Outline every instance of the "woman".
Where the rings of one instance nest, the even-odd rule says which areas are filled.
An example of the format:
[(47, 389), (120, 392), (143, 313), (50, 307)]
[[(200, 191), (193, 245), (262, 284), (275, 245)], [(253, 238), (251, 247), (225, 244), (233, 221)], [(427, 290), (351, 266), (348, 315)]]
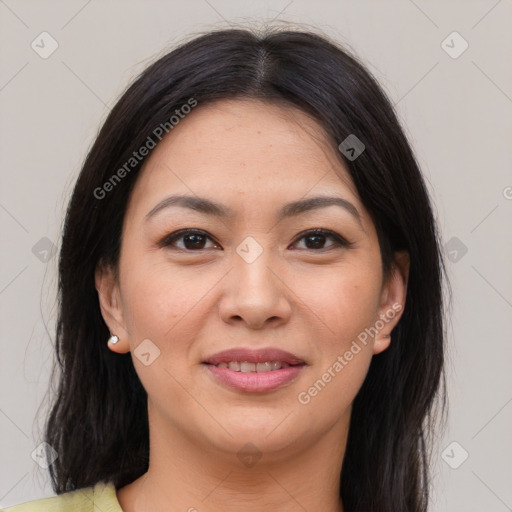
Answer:
[(67, 510), (161, 510), (216, 511), (276, 509), (282, 511), (427, 511), (429, 486), (428, 443), (434, 427), (436, 398), (443, 406), (443, 261), (431, 205), (420, 170), (390, 103), (376, 81), (357, 59), (324, 37), (305, 31), (269, 31), (262, 35), (235, 29), (208, 33), (183, 44), (147, 68), (127, 90), (111, 112), (86, 159), (68, 207), (59, 262), (60, 311), (56, 336), (61, 382), (45, 429), (52, 482), (58, 496), (8, 508), (12, 512), (43, 510), (50, 505)]

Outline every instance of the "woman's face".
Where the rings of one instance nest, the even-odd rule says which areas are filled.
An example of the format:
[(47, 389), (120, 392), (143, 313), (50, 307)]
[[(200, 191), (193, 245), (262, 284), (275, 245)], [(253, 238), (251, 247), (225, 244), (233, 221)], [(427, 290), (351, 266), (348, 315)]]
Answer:
[(350, 415), (350, 407), (365, 378), (372, 356), (386, 349), (390, 341), (386, 336), (397, 323), (404, 305), (408, 263), (402, 263), (388, 280), (383, 279), (380, 251), (375, 228), (335, 150), (329, 147), (321, 127), (299, 110), (249, 100), (231, 100), (197, 107), (173, 129), (148, 158), (137, 180), (127, 210), (123, 228), (118, 283), (107, 270), (96, 274), (103, 315), (110, 329), (121, 341), (110, 348), (117, 352), (131, 352), (135, 369), (148, 394), (150, 421), (197, 445), (219, 452), (237, 453), (249, 442), (261, 453), (280, 454), (310, 446), (329, 431), (345, 431)]

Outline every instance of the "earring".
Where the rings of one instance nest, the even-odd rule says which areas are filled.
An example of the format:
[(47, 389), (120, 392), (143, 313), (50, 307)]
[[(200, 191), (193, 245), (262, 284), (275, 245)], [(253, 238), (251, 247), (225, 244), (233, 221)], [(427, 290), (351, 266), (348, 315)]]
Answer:
[(108, 341), (108, 343), (116, 344), (119, 341), (119, 337), (115, 335), (111, 335)]

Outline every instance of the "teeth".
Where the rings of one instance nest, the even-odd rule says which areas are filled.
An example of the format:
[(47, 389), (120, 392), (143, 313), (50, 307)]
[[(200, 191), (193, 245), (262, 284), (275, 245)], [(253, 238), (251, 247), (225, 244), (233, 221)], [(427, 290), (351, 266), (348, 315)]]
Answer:
[(272, 361), (270, 362), (271, 370), (276, 370), (281, 368), (281, 362), (279, 361)]
[(244, 373), (248, 373), (255, 372), (261, 373), (278, 370), (282, 368), (286, 368), (290, 366), (288, 363), (279, 361), (268, 361), (260, 363), (253, 363), (245, 361), (240, 362), (238, 361), (230, 361), (229, 363), (223, 362), (216, 365), (217, 367), (222, 368), (228, 368), (235, 371), (239, 371)]
[(256, 366), (256, 370), (258, 373), (263, 372), (267, 372), (272, 370), (272, 366), (271, 362), (265, 362), (261, 363), (257, 363)]
[(256, 370), (256, 363), (242, 362), (240, 364), (240, 371), (244, 373), (253, 372), (257, 371)]

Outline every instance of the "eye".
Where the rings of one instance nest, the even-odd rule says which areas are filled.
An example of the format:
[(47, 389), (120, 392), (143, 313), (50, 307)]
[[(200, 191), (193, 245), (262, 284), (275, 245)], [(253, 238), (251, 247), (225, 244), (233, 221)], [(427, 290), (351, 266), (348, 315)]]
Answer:
[[(213, 239), (203, 231), (192, 229), (184, 229), (166, 236), (159, 244), (162, 247), (173, 246), (179, 249), (192, 251), (197, 250), (201, 250), (212, 247), (206, 247), (206, 241)], [(175, 243), (180, 240), (184, 240), (181, 245)], [(214, 243), (215, 248), (220, 246)]]
[[(212, 248), (221, 248), (206, 232), (195, 229), (183, 229), (168, 235), (161, 240), (158, 245), (161, 247), (167, 247), (171, 246), (181, 250), (192, 252)], [(338, 234), (331, 231), (320, 228), (309, 230), (300, 234), (295, 243), (298, 241), (305, 240), (305, 246), (298, 249), (314, 250), (316, 252), (334, 247), (350, 247), (352, 244)], [(333, 243), (325, 247), (326, 240), (331, 239)], [(208, 239), (214, 243), (208, 247), (207, 244)]]
[[(301, 247), (300, 249), (313, 250), (323, 250), (338, 246), (339, 247), (350, 247), (352, 244), (338, 234), (331, 231), (319, 228), (318, 228), (302, 233), (297, 240), (305, 240), (305, 247)], [(327, 239), (330, 239), (334, 241), (330, 246), (324, 247)]]

